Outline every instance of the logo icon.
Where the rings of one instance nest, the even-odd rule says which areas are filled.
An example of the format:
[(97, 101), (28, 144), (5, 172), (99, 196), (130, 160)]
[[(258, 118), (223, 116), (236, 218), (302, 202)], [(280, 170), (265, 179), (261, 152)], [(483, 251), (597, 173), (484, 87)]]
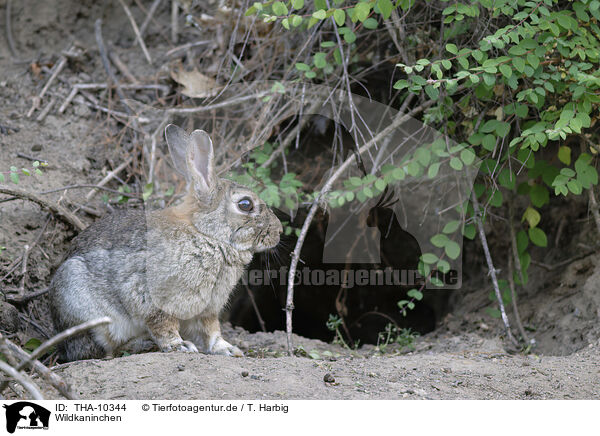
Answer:
[(32, 402), (21, 401), (8, 405), (4, 405), (6, 417), (6, 428), (9, 433), (14, 433), (16, 428), (23, 429), (48, 429), (51, 412), (45, 408)]

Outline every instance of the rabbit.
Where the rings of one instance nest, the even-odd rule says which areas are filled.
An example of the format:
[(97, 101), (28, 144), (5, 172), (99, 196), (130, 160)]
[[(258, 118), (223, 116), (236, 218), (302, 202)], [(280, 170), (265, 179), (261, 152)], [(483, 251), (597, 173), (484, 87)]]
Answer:
[(241, 356), (242, 352), (222, 338), (218, 316), (254, 253), (273, 248), (279, 243), (282, 227), (278, 218), (253, 191), (232, 181), (216, 176), (212, 141), (206, 132), (197, 129), (189, 135), (183, 129), (171, 124), (164, 129), (168, 147), (176, 168), (188, 181), (187, 194), (180, 204), (156, 211), (128, 210), (114, 212), (95, 222), (76, 237), (51, 282), (49, 292), (53, 322), (57, 332), (106, 315), (113, 320), (110, 324), (94, 328), (86, 334), (71, 338), (58, 347), (61, 359), (67, 361), (114, 356), (129, 344), (149, 338), (162, 352), (177, 351), (198, 352), (198, 346), (203, 345), (206, 353)]

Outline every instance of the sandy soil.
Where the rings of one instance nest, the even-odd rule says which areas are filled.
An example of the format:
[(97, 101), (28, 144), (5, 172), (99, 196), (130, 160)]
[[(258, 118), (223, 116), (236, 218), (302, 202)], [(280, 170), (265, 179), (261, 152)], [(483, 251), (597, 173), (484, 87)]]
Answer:
[[(319, 360), (303, 357), (279, 357), (285, 348), (285, 336), (283, 332), (249, 334), (240, 329), (226, 329), (226, 335), (235, 344), (263, 357), (236, 358), (184, 353), (150, 353), (106, 360), (81, 361), (64, 365), (56, 371), (78, 389), (82, 398), (91, 399), (390, 399), (600, 399), (600, 342), (569, 356), (508, 355), (499, 340), (484, 339), (476, 335), (449, 336), (442, 339), (434, 339), (426, 336), (417, 341), (417, 350), (401, 355), (378, 355), (366, 350), (356, 353), (348, 353), (338, 347), (318, 341), (295, 337), (295, 345), (301, 345), (308, 351), (317, 350), (321, 356)], [(324, 350), (340, 356), (332, 359), (323, 356)], [(47, 392), (48, 398), (60, 398), (56, 392)]]

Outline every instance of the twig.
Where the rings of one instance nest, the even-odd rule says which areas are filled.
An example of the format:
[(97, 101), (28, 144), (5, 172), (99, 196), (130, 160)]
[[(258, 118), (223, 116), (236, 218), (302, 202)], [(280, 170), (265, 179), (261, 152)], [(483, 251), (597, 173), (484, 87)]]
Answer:
[(51, 193), (58, 192), (66, 190), (75, 189), (80, 189), (91, 188), (103, 190), (115, 194), (130, 198), (141, 198), (140, 194), (121, 192), (117, 190), (98, 185), (90, 184), (81, 184), (79, 185), (70, 185), (41, 192), (40, 191), (40, 195), (45, 195)]
[(17, 157), (28, 160), (33, 162), (38, 161), (38, 162), (48, 164), (48, 161), (44, 159), (33, 157), (20, 152), (19, 151), (16, 155)]
[(50, 290), (47, 288), (41, 290), (16, 297), (6, 296), (6, 301), (11, 304), (16, 305), (21, 305), (26, 303), (33, 299), (46, 294)]
[(268, 331), (266, 329), (265, 323), (261, 315), (251, 290), (247, 284), (245, 286), (253, 307), (262, 331), (264, 332)]
[(86, 195), (86, 200), (88, 201), (97, 193), (99, 189), (105, 185), (111, 180), (120, 172), (125, 168), (132, 163), (134, 157), (129, 157), (126, 161), (122, 163), (114, 170), (110, 172), (96, 185), (94, 185), (94, 189)]
[[(352, 154), (344, 161), (327, 181), (318, 196), (313, 203), (304, 222), (294, 250), (292, 255), (288, 279), (286, 303), (286, 329), (288, 352), (289, 356), (293, 354), (292, 333), (292, 314), (294, 307), (293, 303), (294, 287), (294, 279), (300, 252), (310, 225), (315, 214), (320, 204), (320, 202), (331, 189), (334, 183), (344, 172), (350, 164), (356, 160), (356, 155)], [(373, 137), (365, 144), (358, 149), (357, 153), (361, 154), (370, 149), (371, 147), (391, 133), (398, 127), (407, 120), (435, 103), (435, 100), (430, 100), (414, 108), (407, 114), (398, 113), (393, 121), (379, 133)]]
[(11, 17), (11, 6), (12, 0), (7, 0), (6, 5), (5, 21), (6, 29), (6, 35), (10, 51), (16, 62), (21, 61), (17, 54), (16, 46), (12, 36)]
[(142, 37), (143, 37), (147, 28), (147, 27), (151, 21), (162, 0), (154, 0), (154, 1), (148, 11), (145, 19), (141, 26), (139, 28), (139, 32)]
[(592, 250), (582, 253), (560, 262), (554, 265), (549, 265), (535, 260), (531, 260), (531, 263), (540, 267), (548, 271), (555, 271), (558, 269), (568, 265), (573, 262), (580, 260), (593, 255), (598, 254), (598, 250), (600, 249), (600, 245)]
[(26, 199), (36, 203), (41, 206), (49, 210), (71, 226), (78, 230), (83, 230), (86, 226), (79, 218), (60, 205), (51, 202), (42, 198), (36, 194), (14, 187), (0, 186), (0, 193), (9, 195), (23, 199)]
[(151, 66), (152, 60), (144, 41), (141, 35), (138, 27), (132, 14), (130, 10), (127, 6), (122, 0), (118, 0), (125, 12), (130, 22), (136, 37), (137, 42), (140, 46), (147, 61)]
[(180, 51), (188, 50), (188, 49), (201, 45), (209, 44), (214, 43), (214, 40), (200, 40), (202, 41), (197, 41), (189, 43), (184, 44), (180, 46), (174, 48), (166, 52), (165, 55), (166, 57), (170, 57), (179, 52)]
[(508, 281), (511, 292), (512, 307), (514, 312), (515, 320), (517, 327), (522, 338), (528, 345), (533, 343), (528, 337), (522, 324), (522, 323), (516, 299), (516, 288), (513, 276), (514, 272), (513, 261), (513, 257), (512, 250), (509, 249), (508, 264)]
[(112, 62), (123, 75), (133, 84), (139, 84), (139, 82), (129, 69), (121, 60), (115, 51), (111, 50), (109, 53), (109, 57)]
[(483, 247), (484, 253), (492, 281), (493, 286), (496, 297), (497, 298), (502, 318), (508, 339), (516, 346), (518, 346), (518, 342), (514, 337), (510, 329), (510, 324), (505, 309), (496, 274), (496, 270), (494, 267), (481, 218), (478, 200), (474, 189), (471, 196), (473, 205), (476, 224), (478, 228), (479, 236)]
[(97, 43), (101, 58), (102, 63), (109, 80), (113, 83), (116, 88), (116, 92), (121, 100), (121, 102), (124, 106), (127, 114), (131, 115), (131, 110), (124, 102), (126, 98), (116, 77), (110, 66), (106, 50), (102, 36), (102, 19), (97, 19), (95, 23), (95, 38)]
[(52, 73), (50, 77), (41, 91), (38, 96), (34, 98), (34, 101), (28, 113), (27, 112), (27, 117), (30, 118), (35, 110), (39, 107), (41, 101), (51, 85), (62, 70), (65, 66), (67, 62), (67, 58), (65, 56), (61, 56), (59, 62), (54, 68)]
[(31, 379), (26, 375), (18, 371), (14, 368), (8, 364), (0, 360), (0, 370), (4, 372), (11, 377), (17, 382), (31, 395), (32, 399), (37, 400), (45, 400), (41, 393), (39, 389)]
[(600, 233), (600, 212), (598, 208), (598, 204), (596, 200), (595, 195), (593, 191), (593, 186), (590, 186), (590, 189), (588, 189), (588, 195), (590, 204), (590, 208), (591, 208), (597, 228), (599, 235)]
[(173, 108), (166, 110), (167, 114), (188, 114), (205, 112), (230, 106), (252, 100), (261, 98), (270, 93), (267, 91), (257, 93), (237, 98), (233, 98), (222, 102), (210, 105), (205, 106), (201, 106), (186, 108)]
[(265, 168), (271, 165), (271, 164), (277, 157), (280, 154), (289, 146), (294, 139), (297, 139), (297, 136), (308, 121), (309, 119), (309, 115), (313, 114), (319, 105), (323, 103), (319, 100), (317, 100), (307, 109), (309, 110), (305, 112), (305, 116), (300, 119), (296, 125), (288, 134), (281, 143), (279, 147), (273, 151), (269, 157), (260, 167)]
[(95, 319), (67, 329), (44, 342), (32, 352), (28, 359), (22, 362), (17, 368), (18, 371), (26, 367), (41, 356), (46, 353), (49, 349), (71, 337), (75, 336), (86, 331), (102, 325), (108, 324), (112, 322), (111, 318), (107, 317), (100, 317), (102, 318)]
[(25, 292), (25, 279), (27, 271), (27, 264), (28, 258), (30, 251), (30, 246), (27, 244), (24, 245), (24, 250), (22, 258), (21, 279), (21, 283), (18, 291), (18, 295), (21, 299), (22, 298)]
[[(61, 393), (66, 399), (78, 399), (79, 397), (65, 381), (47, 367), (37, 360), (35, 360), (30, 363), (33, 369), (51, 385)], [(3, 337), (0, 337), (11, 352), (16, 355), (22, 360), (29, 360), (30, 355), (15, 344)]]
[(514, 225), (514, 213), (512, 199), (509, 200), (509, 221), (512, 256), (509, 256), (509, 284), (511, 288), (513, 309), (515, 314), (517, 325), (524, 341), (533, 345), (534, 340), (530, 341), (523, 327), (517, 305), (516, 300), (516, 295), (513, 277), (513, 260), (522, 286), (524, 286), (525, 281), (519, 256), (517, 242)]
[(56, 100), (53, 96), (50, 101), (44, 108), (41, 113), (40, 113), (36, 119), (37, 123), (43, 121), (50, 111), (54, 105), (56, 101)]
[(177, 43), (178, 35), (178, 6), (176, 1), (175, 0), (171, 0), (171, 41), (174, 45), (175, 44)]

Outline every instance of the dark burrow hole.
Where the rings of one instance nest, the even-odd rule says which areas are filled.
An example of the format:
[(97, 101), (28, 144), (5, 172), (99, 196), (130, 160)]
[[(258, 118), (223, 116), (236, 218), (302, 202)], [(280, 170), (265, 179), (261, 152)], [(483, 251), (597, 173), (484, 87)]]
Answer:
[[(374, 251), (378, 258), (375, 262), (351, 261), (331, 262), (327, 255), (328, 227), (338, 225), (329, 213), (317, 213), (307, 234), (298, 265), (298, 271), (301, 277), (294, 291), (293, 332), (302, 336), (330, 342), (336, 335), (326, 326), (331, 314), (344, 319), (344, 325), (339, 327), (345, 340), (352, 344), (376, 344), (380, 333), (390, 324), (422, 334), (433, 331), (437, 323), (448, 312), (448, 302), (451, 290), (424, 290), (422, 301), (415, 301), (415, 307), (403, 315), (398, 305), (399, 300), (407, 300), (407, 291), (420, 286), (387, 284), (385, 268), (395, 270), (390, 280), (400, 279), (405, 283), (410, 280), (410, 273), (416, 270), (421, 251), (416, 239), (402, 227), (389, 202), (395, 193), (385, 191), (377, 203), (362, 211), (356, 225), (357, 231), (378, 232), (378, 250), (371, 247), (361, 247), (360, 238), (347, 229), (340, 237), (348, 240), (337, 247), (341, 258), (348, 252)], [(291, 255), (296, 243), (296, 236), (284, 237), (275, 254), (264, 253), (256, 255), (245, 276), (250, 283), (238, 285), (226, 315), (233, 325), (240, 326), (251, 332), (261, 331), (263, 327), (258, 319), (256, 307), (262, 318), (266, 331), (285, 330), (285, 310), (287, 290), (287, 269), (282, 272), (279, 267), (289, 268)], [(315, 190), (328, 174), (332, 162), (353, 152), (355, 144), (347, 130), (326, 117), (314, 114), (302, 130), (299, 148), (292, 147), (287, 158), (288, 171), (294, 171), (305, 184)], [(352, 92), (384, 103), (389, 100), (388, 85), (381, 77), (390, 77), (392, 70), (376, 70), (363, 83), (366, 88), (356, 86)], [(355, 278), (360, 274), (368, 274), (367, 284), (342, 287), (344, 274), (349, 274)], [(302, 207), (293, 221), (295, 227), (302, 227), (308, 208)], [(269, 284), (265, 284), (265, 270), (275, 271)], [(378, 270), (384, 275), (380, 282), (372, 275)], [(277, 212), (282, 221), (290, 221), (290, 216)], [(392, 105), (398, 109), (401, 103), (396, 101)], [(328, 273), (330, 280), (336, 284), (327, 284)]]
[[(421, 334), (433, 331), (437, 323), (447, 311), (449, 291), (445, 290), (424, 291), (423, 300), (416, 302), (414, 309), (402, 314), (398, 306), (398, 301), (407, 299), (407, 292), (416, 286), (387, 284), (410, 280), (409, 271), (417, 270), (417, 260), (421, 254), (416, 240), (401, 228), (391, 209), (380, 206), (369, 211), (369, 224), (381, 232), (380, 263), (349, 264), (322, 262), (329, 218), (328, 213), (316, 216), (307, 235), (298, 267), (297, 282), (294, 289), (293, 330), (296, 334), (329, 342), (336, 334), (326, 325), (331, 315), (342, 317), (346, 326), (339, 326), (346, 342), (363, 344), (376, 344), (380, 333), (391, 323), (400, 328), (408, 328)], [(285, 311), (289, 257), (284, 251), (293, 250), (296, 238), (289, 238), (282, 242), (279, 255), (264, 253), (255, 257), (246, 274), (248, 285), (240, 283), (232, 300), (228, 314), (230, 322), (251, 332), (261, 331), (262, 327), (249, 294), (251, 293), (264, 324), (266, 331), (285, 330)], [(352, 280), (360, 281), (360, 274), (367, 284), (352, 284)], [(391, 268), (386, 279), (385, 268)], [(347, 283), (343, 288), (339, 283)], [(374, 217), (378, 222), (372, 223)]]

